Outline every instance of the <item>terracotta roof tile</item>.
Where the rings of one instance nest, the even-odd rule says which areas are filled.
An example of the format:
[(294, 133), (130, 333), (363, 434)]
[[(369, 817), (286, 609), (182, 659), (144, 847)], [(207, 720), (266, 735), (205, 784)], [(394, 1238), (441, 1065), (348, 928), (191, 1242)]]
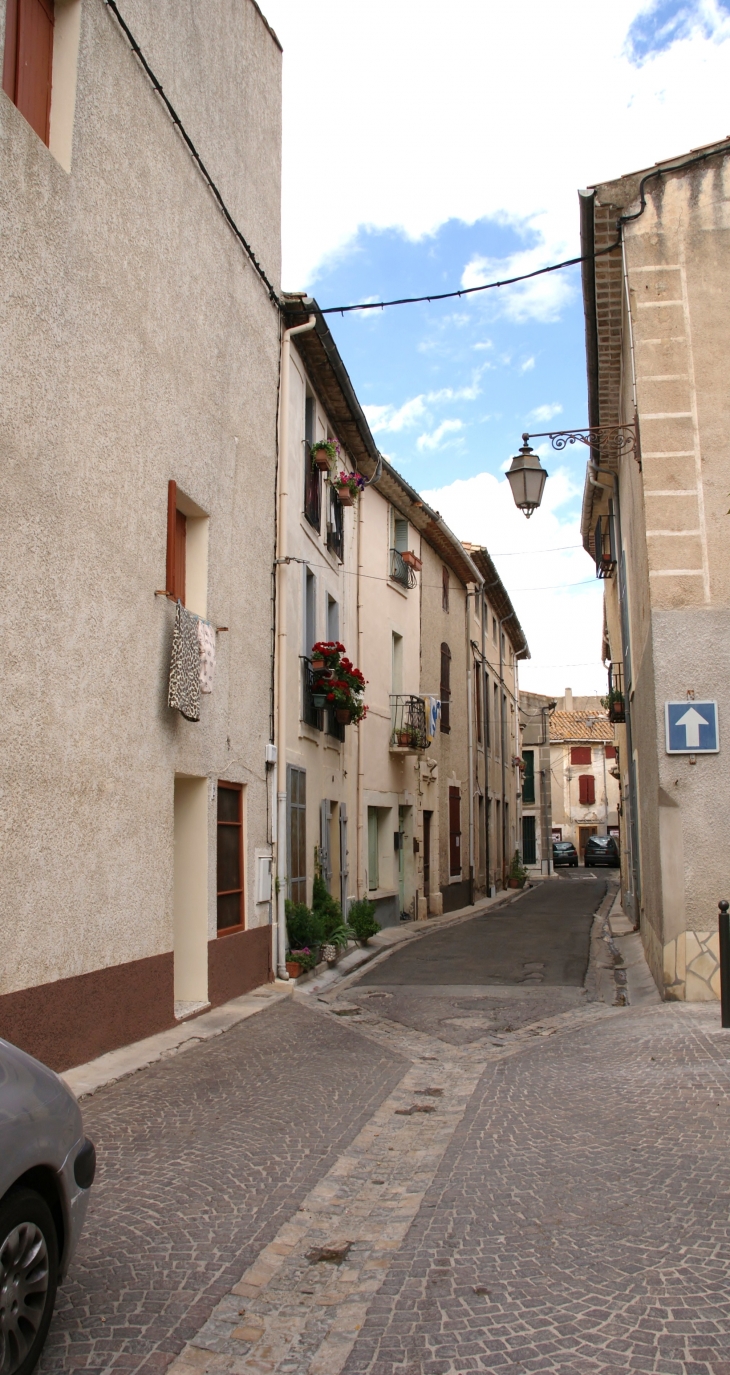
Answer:
[(556, 710), (550, 718), (550, 742), (571, 741), (582, 742), (599, 741), (614, 742), (614, 730), (605, 712), (587, 711), (564, 712)]

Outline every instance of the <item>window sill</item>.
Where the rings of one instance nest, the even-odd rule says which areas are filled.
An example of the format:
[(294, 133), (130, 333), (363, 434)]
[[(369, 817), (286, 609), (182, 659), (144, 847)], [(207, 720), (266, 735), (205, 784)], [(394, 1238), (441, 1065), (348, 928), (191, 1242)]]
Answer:
[(408, 589), (403, 588), (401, 585), (391, 578), (388, 578), (387, 586), (404, 598), (408, 600)]
[(233, 927), (217, 930), (216, 937), (220, 938), (239, 933), (245, 930), (245, 922)]

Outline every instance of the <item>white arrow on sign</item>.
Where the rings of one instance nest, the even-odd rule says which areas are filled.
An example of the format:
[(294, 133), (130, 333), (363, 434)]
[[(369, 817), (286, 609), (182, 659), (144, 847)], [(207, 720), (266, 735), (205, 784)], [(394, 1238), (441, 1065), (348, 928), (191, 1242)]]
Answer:
[(699, 729), (700, 725), (709, 725), (709, 723), (694, 707), (690, 707), (683, 716), (677, 719), (676, 726), (685, 726), (686, 738), (686, 746), (688, 749), (695, 748), (699, 748), (700, 742), (700, 733)]

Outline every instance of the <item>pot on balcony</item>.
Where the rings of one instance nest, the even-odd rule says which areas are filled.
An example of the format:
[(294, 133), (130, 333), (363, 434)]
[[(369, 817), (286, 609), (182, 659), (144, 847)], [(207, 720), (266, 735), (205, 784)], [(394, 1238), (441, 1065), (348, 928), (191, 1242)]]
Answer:
[(313, 706), (317, 710), (321, 710), (325, 708), (326, 702), (326, 694), (322, 693), (313, 692), (312, 697)]
[(397, 732), (397, 740), (399, 746), (406, 747), (410, 744), (411, 740), (410, 732), (406, 729), (401, 731)]
[(402, 562), (416, 571), (421, 571), (422, 567), (422, 561), (414, 552), (406, 550), (401, 553)]
[(336, 490), (340, 504), (343, 506), (352, 507), (354, 504), (354, 498), (353, 494), (347, 486), (337, 486)]
[(319, 470), (325, 472), (329, 472), (331, 465), (331, 459), (327, 451), (323, 449), (316, 449), (312, 456), (312, 460), (315, 467)]
[(342, 708), (337, 708), (335, 712), (336, 721), (340, 724), (346, 725), (350, 724), (351, 718), (351, 713), (350, 709)]
[(325, 668), (325, 660), (320, 656), (312, 657), (311, 666), (313, 672), (322, 672)]

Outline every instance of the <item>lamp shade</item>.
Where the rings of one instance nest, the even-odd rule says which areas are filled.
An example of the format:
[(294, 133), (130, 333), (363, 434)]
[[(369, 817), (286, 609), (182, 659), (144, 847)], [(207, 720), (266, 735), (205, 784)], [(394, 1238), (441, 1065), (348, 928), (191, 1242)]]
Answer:
[(523, 434), (523, 445), (518, 455), (514, 456), (507, 476), (516, 506), (529, 518), (535, 509), (540, 505), (545, 484), (548, 474), (542, 467), (538, 456), (530, 447), (528, 443), (529, 435)]

